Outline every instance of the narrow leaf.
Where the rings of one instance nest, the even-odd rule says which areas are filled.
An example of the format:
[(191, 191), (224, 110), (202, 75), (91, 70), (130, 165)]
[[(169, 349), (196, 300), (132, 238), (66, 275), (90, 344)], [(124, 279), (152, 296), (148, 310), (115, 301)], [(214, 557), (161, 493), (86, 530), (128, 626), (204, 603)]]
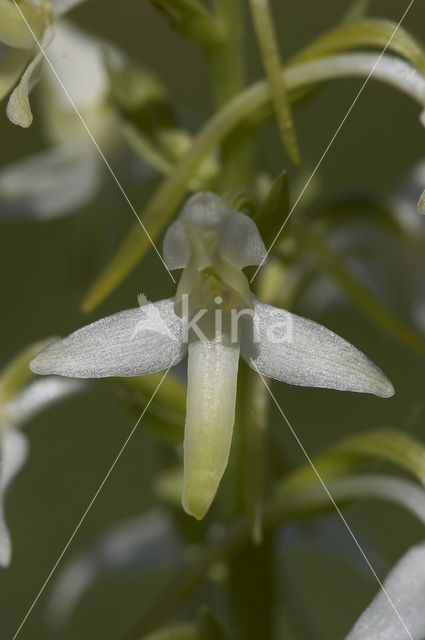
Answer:
[(303, 234), (304, 241), (322, 269), (326, 271), (340, 286), (343, 291), (359, 309), (379, 327), (387, 329), (386, 331), (412, 348), (421, 352), (425, 350), (425, 342), (422, 336), (405, 324), (403, 320), (396, 315), (386, 306), (378, 300), (375, 296), (351, 271), (343, 262), (341, 258), (327, 245), (322, 233), (310, 233)]
[[(199, 554), (183, 563), (174, 576), (140, 619), (135, 633), (128, 637), (135, 640), (144, 632), (157, 626), (195, 592), (205, 579), (211, 566), (218, 562), (226, 560), (236, 552), (244, 548), (249, 538), (249, 530), (246, 519), (234, 521), (218, 539), (206, 545)], [(321, 464), (317, 466), (314, 460), (316, 467), (338, 506), (361, 499), (385, 499), (399, 504), (410, 511), (423, 522), (425, 517), (425, 493), (413, 483), (391, 476), (364, 476), (336, 477), (335, 469), (327, 468)], [(298, 475), (299, 479), (303, 478), (305, 483), (295, 482), (295, 474), (281, 481), (273, 497), (266, 505), (264, 516), (265, 529), (270, 530), (288, 519), (300, 517), (312, 517), (334, 508), (329, 496), (318, 481), (317, 477), (310, 465), (306, 464)]]
[[(139, 222), (135, 223), (112, 259), (100, 274), (88, 292), (83, 302), (83, 309), (87, 312), (96, 306), (115, 289), (134, 267), (162, 231), (181, 202), (191, 182), (205, 158), (219, 145), (228, 134), (243, 122), (263, 112), (270, 100), (270, 90), (267, 82), (260, 81), (243, 91), (220, 109), (205, 125), (195, 137), (189, 150), (181, 160), (171, 175), (164, 180), (148, 202)], [(376, 66), (376, 55), (364, 54), (347, 54), (300, 65), (293, 65), (285, 71), (288, 90), (293, 91), (331, 78), (348, 77), (367, 77)], [(394, 86), (405, 92), (423, 106), (425, 98), (425, 80), (407, 63), (400, 60), (395, 68), (393, 59), (384, 56), (375, 72), (375, 78)]]
[(341, 25), (321, 36), (292, 59), (290, 63), (299, 63), (351, 49), (370, 46), (378, 47), (382, 49), (387, 46), (388, 50), (392, 51), (402, 56), (420, 71), (425, 76), (425, 47), (402, 27), (397, 27), (397, 23), (387, 20), (371, 18), (352, 23)]
[(300, 163), (301, 159), (292, 116), (289, 99), (284, 77), (282, 73), (282, 64), (270, 7), (269, 0), (251, 0), (251, 9), (257, 37), (262, 56), (263, 62), (270, 87), (273, 105), (283, 143), (291, 160), (296, 164)]
[[(369, 461), (378, 459), (393, 463), (413, 474), (425, 487), (425, 445), (405, 433), (390, 429), (383, 429), (368, 432), (358, 435), (349, 437), (316, 456), (313, 460), (315, 466), (321, 474), (325, 473), (329, 477), (347, 472)], [(290, 486), (303, 486), (311, 481), (315, 473), (309, 465), (293, 473), (290, 482)]]

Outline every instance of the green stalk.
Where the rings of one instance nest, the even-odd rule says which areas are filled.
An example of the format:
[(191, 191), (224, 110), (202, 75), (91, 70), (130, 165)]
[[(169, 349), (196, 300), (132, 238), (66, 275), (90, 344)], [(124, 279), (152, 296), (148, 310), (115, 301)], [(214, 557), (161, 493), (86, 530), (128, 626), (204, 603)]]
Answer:
[[(171, 175), (165, 178), (146, 206), (141, 220), (150, 237), (137, 221), (112, 259), (98, 277), (88, 292), (83, 302), (83, 309), (89, 312), (110, 294), (134, 267), (150, 246), (151, 240), (155, 240), (163, 230), (173, 213), (179, 205), (187, 190), (189, 184), (196, 174), (203, 160), (218, 145), (239, 125), (259, 112), (269, 103), (271, 96), (267, 81), (259, 81), (233, 98), (212, 117), (195, 137), (192, 146)], [(290, 91), (335, 77), (352, 77), (366, 75), (364, 70), (359, 71), (356, 67), (342, 71), (337, 67), (316, 69), (307, 64), (290, 66), (285, 73), (287, 86)], [(402, 85), (402, 88), (423, 105), (423, 97), (419, 90)], [(380, 76), (377, 69), (374, 77), (390, 83), (389, 78), (384, 75)], [(237, 171), (239, 167), (231, 167)], [(402, 78), (397, 80), (402, 84)]]
[[(218, 562), (227, 561), (235, 552), (242, 553), (249, 543), (249, 529), (246, 520), (242, 518), (233, 522), (224, 534), (222, 538), (206, 546), (196, 560), (188, 561), (182, 565), (148, 611), (143, 616), (139, 624), (125, 640), (140, 640), (145, 635), (160, 625), (200, 586), (205, 579), (211, 566)], [(313, 517), (324, 510), (333, 508), (328, 496), (316, 478), (311, 484), (302, 489), (292, 490), (292, 488), (286, 489), (286, 481), (283, 482), (276, 497), (268, 503), (264, 513), (264, 524), (265, 530), (270, 531), (278, 525), (292, 518), (299, 517)], [(338, 485), (338, 479), (334, 479), (329, 486), (334, 490)]]
[[(244, 41), (244, 0), (215, 0), (215, 15), (224, 35), (221, 43), (209, 51), (209, 56), (213, 95), (215, 110), (219, 110), (244, 89), (245, 84)], [(218, 186), (221, 193), (234, 189), (251, 187), (254, 175), (254, 156), (255, 150), (253, 142), (250, 138), (250, 129), (246, 127), (239, 127), (223, 140), (221, 151), (222, 173)]]
[(245, 509), (249, 524), (251, 540), (256, 545), (261, 545), (263, 536), (263, 509), (265, 493), (265, 483), (267, 468), (267, 420), (269, 395), (266, 387), (258, 374), (249, 369), (246, 373), (246, 388), (244, 412), (244, 417), (242, 426), (243, 468), (243, 495)]
[(282, 73), (282, 66), (277, 39), (270, 7), (269, 0), (250, 0), (251, 10), (255, 29), (262, 56), (264, 66), (270, 87), (273, 106), (283, 143), (292, 162), (296, 164), (301, 163), (301, 158), (290, 107), (290, 103), (284, 77)]

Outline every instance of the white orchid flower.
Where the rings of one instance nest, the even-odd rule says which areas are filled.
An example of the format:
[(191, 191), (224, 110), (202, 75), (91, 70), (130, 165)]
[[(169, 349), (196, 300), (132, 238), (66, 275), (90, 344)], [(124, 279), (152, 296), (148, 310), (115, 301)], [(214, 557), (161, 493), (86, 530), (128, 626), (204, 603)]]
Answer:
[(79, 4), (84, 0), (15, 0), (0, 0), (0, 100), (2, 100), (14, 89), (10, 96), (7, 108), (7, 115), (13, 123), (23, 127), (29, 127), (33, 120), (29, 100), (30, 93), (39, 80), (44, 57), (39, 47), (45, 49), (55, 36), (53, 26), (58, 18)]
[[(108, 100), (109, 84), (103, 58), (108, 45), (101, 41), (84, 33), (63, 19), (54, 24), (54, 38), (47, 48), (47, 56), (52, 66), (45, 64), (39, 88), (44, 126), (51, 146), (45, 150), (18, 161), (0, 170), (0, 217), (48, 219), (69, 214), (87, 203), (100, 189), (104, 172), (103, 159), (82, 123), (81, 118), (103, 151), (112, 150), (117, 143), (118, 132), (115, 123), (116, 114)], [(26, 93), (22, 98), (22, 81), (9, 100), (9, 116), (19, 124), (30, 123), (32, 117)]]
[(199, 519), (205, 515), (215, 495), (228, 461), (234, 421), (239, 356), (262, 375), (292, 384), (356, 391), (389, 397), (394, 393), (393, 386), (380, 370), (363, 354), (349, 343), (321, 325), (264, 303), (251, 294), (248, 281), (241, 269), (249, 265), (260, 265), (265, 257), (265, 248), (255, 223), (246, 215), (232, 210), (226, 202), (213, 193), (201, 192), (191, 197), (165, 235), (163, 251), (166, 264), (171, 269), (184, 268), (175, 297), (124, 311), (97, 321), (46, 347), (31, 363), (32, 370), (40, 375), (54, 374), (79, 378), (114, 376), (136, 376), (166, 369), (178, 363), (188, 353), (187, 409), (184, 446), (184, 475), (183, 506), (188, 513)]
[(45, 379), (34, 380), (25, 386), (11, 398), (3, 400), (0, 386), (0, 566), (5, 567), (9, 565), (11, 559), (12, 547), (10, 534), (6, 524), (4, 513), (4, 503), (7, 492), (13, 480), (24, 464), (28, 455), (29, 446), (27, 438), (19, 429), (28, 420), (44, 409), (63, 398), (77, 392), (82, 389), (82, 382), (73, 380), (65, 380), (54, 376), (50, 376)]
[(421, 543), (409, 550), (399, 561), (391, 571), (383, 583), (383, 588), (360, 617), (348, 635), (345, 640), (400, 640), (404, 638), (414, 640), (425, 640), (425, 612), (424, 603), (425, 581), (425, 543)]

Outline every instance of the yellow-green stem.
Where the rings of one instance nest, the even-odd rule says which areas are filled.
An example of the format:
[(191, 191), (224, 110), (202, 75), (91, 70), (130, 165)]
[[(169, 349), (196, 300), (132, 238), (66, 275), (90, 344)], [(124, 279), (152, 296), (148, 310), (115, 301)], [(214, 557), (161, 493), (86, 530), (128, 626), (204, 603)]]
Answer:
[[(221, 43), (209, 52), (214, 104), (216, 110), (220, 109), (233, 98), (242, 91), (245, 85), (245, 70), (243, 49), (244, 19), (244, 0), (215, 0), (215, 10), (216, 18), (222, 29), (224, 37)], [(236, 188), (250, 187), (253, 179), (254, 171), (254, 144), (245, 128), (238, 128), (229, 135), (223, 142), (221, 151), (222, 171), (218, 186), (221, 193)]]
[(262, 56), (264, 66), (270, 87), (273, 106), (283, 143), (292, 162), (299, 164), (301, 159), (291, 112), (289, 99), (284, 77), (282, 73), (282, 66), (276, 34), (269, 4), (269, 0), (250, 0), (251, 10), (255, 29)]

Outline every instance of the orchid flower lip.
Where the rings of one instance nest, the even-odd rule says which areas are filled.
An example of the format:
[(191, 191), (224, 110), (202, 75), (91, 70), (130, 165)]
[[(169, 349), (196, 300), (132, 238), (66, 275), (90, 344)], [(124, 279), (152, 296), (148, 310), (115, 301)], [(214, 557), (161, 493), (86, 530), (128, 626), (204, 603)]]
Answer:
[[(63, 340), (48, 345), (31, 363), (31, 370), (42, 375), (53, 374), (74, 377), (135, 376), (162, 370), (183, 359), (193, 341), (237, 347), (246, 362), (265, 376), (296, 385), (321, 387), (375, 394), (382, 397), (391, 397), (394, 393), (393, 386), (380, 370), (363, 354), (349, 343), (324, 327), (284, 310), (265, 304), (252, 295), (242, 272), (243, 265), (259, 263), (264, 257), (265, 248), (255, 224), (248, 216), (233, 211), (224, 200), (211, 192), (200, 192), (190, 197), (164, 236), (164, 259), (170, 268), (184, 268), (175, 298), (147, 304), (102, 319), (78, 330)], [(202, 252), (187, 231), (188, 226), (201, 241)]]
[(188, 374), (186, 420), (184, 442), (184, 477), (182, 503), (187, 513), (198, 519), (203, 518), (212, 503), (228, 463), (234, 423), (238, 369), (240, 356), (260, 375), (291, 384), (374, 394), (381, 397), (390, 397), (394, 392), (393, 386), (380, 370), (361, 352), (345, 340), (319, 324), (262, 302), (252, 294), (242, 269), (249, 264), (258, 264), (265, 258), (265, 248), (255, 223), (245, 215), (233, 211), (226, 202), (214, 194), (203, 192), (191, 196), (164, 236), (164, 260), (169, 268), (183, 268), (175, 298), (148, 303), (143, 295), (139, 299), (141, 306), (106, 317), (76, 331), (64, 339), (51, 343), (36, 356), (29, 367), (40, 375), (52, 374), (79, 378), (142, 375), (168, 369), (188, 355)]

